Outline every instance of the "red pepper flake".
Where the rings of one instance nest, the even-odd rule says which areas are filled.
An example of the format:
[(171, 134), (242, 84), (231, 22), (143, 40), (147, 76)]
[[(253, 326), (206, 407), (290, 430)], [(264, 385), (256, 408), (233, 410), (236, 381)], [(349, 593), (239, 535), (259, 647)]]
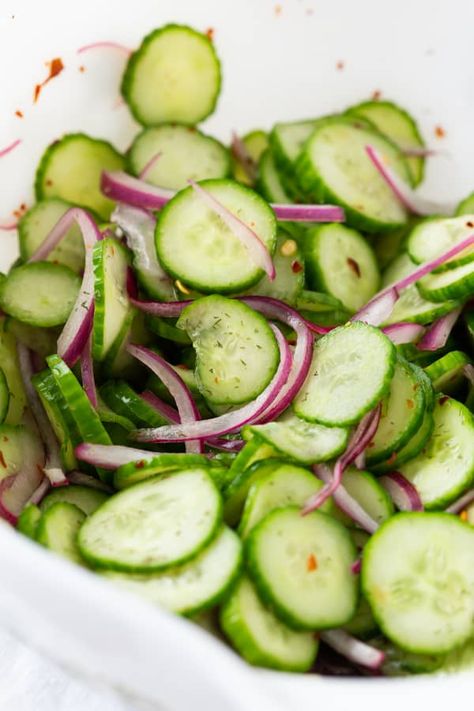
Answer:
[(377, 90), (374, 90), (371, 96), (371, 97), (373, 101), (377, 101), (380, 100), (382, 94), (381, 90)]
[(282, 7), (281, 4), (277, 4), (274, 9), (274, 13), (277, 17), (278, 16), (280, 15), (282, 11)]
[(466, 522), (468, 521), (468, 514), (467, 510), (463, 510), (460, 515), (460, 517), (461, 521)]
[(361, 274), (360, 268), (358, 262), (352, 258), (348, 257), (346, 261), (348, 265), (355, 275), (360, 278)]
[(316, 556), (312, 553), (308, 556), (306, 566), (308, 572), (312, 572), (318, 569), (318, 562)]
[(210, 41), (212, 42), (214, 39), (215, 28), (209, 27), (205, 32), (205, 34)]
[(440, 405), (444, 405), (449, 399), (449, 397), (445, 395), (439, 398), (439, 403)]
[(83, 73), (87, 70), (86, 69), (84, 65), (80, 65), (82, 66), (79, 66), (78, 71), (79, 69), (79, 72)]
[(135, 463), (135, 467), (136, 469), (140, 469), (144, 468), (146, 464), (145, 460), (140, 460)]
[(303, 266), (296, 260), (292, 262), (291, 267), (293, 273), (299, 273), (303, 270)]
[(472, 221), (468, 221), (467, 223), (466, 221), (466, 226), (470, 228), (473, 228), (474, 227), (474, 223)]
[(34, 96), (33, 100), (35, 104), (36, 103), (40, 95), (42, 88), (50, 81), (61, 73), (64, 69), (64, 65), (61, 58), (55, 58), (46, 64), (49, 65), (49, 73), (46, 79), (42, 82), (36, 85), (34, 91)]
[(408, 408), (409, 409), (413, 409), (414, 405), (414, 401), (410, 399), (408, 399), (406, 400), (406, 404)]
[(18, 219), (19, 219), (24, 215), (27, 210), (28, 209), (26, 204), (22, 203), (17, 209), (13, 211), (13, 215)]
[(17, 110), (16, 109), (15, 114), (18, 118), (23, 118), (24, 116), (23, 112), (21, 110)]
[(440, 125), (436, 125), (434, 131), (436, 138), (442, 139), (443, 138), (446, 136), (446, 132), (444, 128)]
[(392, 453), (388, 459), (386, 460), (386, 464), (390, 465), (394, 464), (397, 458), (397, 452), (392, 452)]
[(0, 463), (2, 467), (6, 469), (7, 467), (7, 465), (2, 451), (0, 449)]
[(336, 69), (340, 71), (342, 71), (345, 67), (345, 62), (341, 60), (339, 60), (336, 64)]
[(190, 370), (189, 366), (186, 364), (183, 363), (176, 366), (184, 370)]

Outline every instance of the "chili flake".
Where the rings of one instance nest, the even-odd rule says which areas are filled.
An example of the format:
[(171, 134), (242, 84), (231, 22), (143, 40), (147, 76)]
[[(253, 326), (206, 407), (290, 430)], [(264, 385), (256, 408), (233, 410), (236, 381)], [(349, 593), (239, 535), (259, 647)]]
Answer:
[(463, 510), (460, 515), (460, 517), (461, 521), (466, 522), (468, 519), (468, 514), (467, 510)]
[(347, 259), (347, 263), (348, 265), (356, 276), (360, 278), (361, 274), (360, 268), (358, 262), (352, 258), (348, 257)]
[(312, 553), (308, 556), (306, 566), (308, 572), (312, 572), (318, 569), (318, 562), (316, 556)]
[(446, 132), (444, 128), (442, 126), (438, 125), (436, 125), (434, 131), (436, 138), (442, 139), (443, 138), (446, 136)]
[(136, 469), (140, 469), (144, 468), (146, 464), (145, 460), (140, 460), (135, 463), (135, 467)]
[(211, 27), (205, 31), (205, 34), (210, 41), (212, 42), (214, 38), (215, 29)]
[(341, 60), (339, 60), (336, 64), (336, 69), (340, 71), (342, 71), (345, 67), (345, 62)]
[(300, 273), (303, 269), (302, 265), (297, 261), (296, 260), (292, 262), (291, 267), (293, 273)]
[(55, 58), (48, 62), (49, 68), (49, 73), (46, 79), (41, 83), (36, 85), (34, 91), (34, 96), (33, 100), (35, 104), (36, 103), (40, 95), (42, 88), (50, 81), (61, 73), (64, 69), (64, 65), (61, 58)]
[(20, 118), (23, 118), (24, 116), (23, 112), (20, 110), (16, 110), (15, 113), (16, 116)]
[(7, 465), (2, 451), (0, 449), (0, 463), (3, 468), (7, 468)]
[(373, 101), (377, 101), (380, 100), (382, 93), (381, 91), (377, 89), (378, 90), (374, 90), (371, 96), (371, 97)]
[(413, 409), (414, 405), (414, 401), (410, 399), (408, 399), (406, 400), (406, 404), (408, 408), (409, 409)]
[(274, 12), (276, 16), (278, 16), (280, 15), (282, 11), (282, 7), (281, 4), (277, 4), (274, 9)]

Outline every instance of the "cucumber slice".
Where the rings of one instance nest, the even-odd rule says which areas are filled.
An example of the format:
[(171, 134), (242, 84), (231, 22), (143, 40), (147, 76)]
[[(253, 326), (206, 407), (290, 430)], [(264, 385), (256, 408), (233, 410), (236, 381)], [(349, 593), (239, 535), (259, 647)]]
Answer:
[(221, 81), (220, 64), (213, 45), (208, 37), (186, 26), (169, 24), (152, 32), (144, 38), (140, 46), (130, 57), (122, 81), (122, 94), (136, 120), (143, 125), (148, 126), (166, 122), (175, 122), (193, 125), (203, 120), (214, 111), (219, 93)]
[(403, 464), (415, 458), (424, 449), (432, 435), (434, 427), (434, 419), (431, 411), (426, 410), (421, 425), (417, 431), (405, 445), (397, 452), (393, 452), (388, 459), (376, 465), (372, 465), (372, 470), (378, 474), (382, 474), (396, 470)]
[[(19, 516), (30, 497), (32, 492), (41, 482), (43, 478), (43, 469), (45, 462), (43, 443), (35, 432), (22, 425), (14, 426), (3, 424), (0, 428), (0, 482), (12, 478), (12, 482), (7, 482), (7, 487), (2, 493), (1, 501), (5, 508), (14, 516)], [(21, 472), (23, 476), (15, 476)]]
[(365, 597), (361, 596), (354, 616), (347, 624), (343, 626), (343, 629), (351, 635), (365, 639), (377, 632), (377, 625), (370, 606)]
[(65, 323), (77, 298), (81, 282), (79, 277), (71, 270), (63, 265), (46, 262), (33, 262), (12, 269), (0, 289), (0, 307), (4, 312), (25, 323), (34, 326), (47, 327), (58, 326)]
[(353, 322), (332, 331), (316, 342), (308, 378), (292, 404), (298, 417), (330, 426), (347, 426), (356, 423), (388, 393), (395, 366), (395, 348), (389, 339), (377, 329), (362, 322)]
[[(411, 322), (423, 324), (428, 324), (448, 313), (458, 306), (460, 302), (453, 300), (442, 302), (435, 302), (427, 300), (421, 296), (416, 284), (412, 284), (402, 291), (389, 317), (384, 324), (385, 325), (401, 322)], [(415, 270), (416, 266), (406, 253), (402, 253), (391, 263), (384, 273), (382, 283), (382, 287), (388, 286), (409, 275)]]
[(394, 512), (393, 502), (387, 492), (369, 472), (359, 470), (354, 467), (350, 467), (344, 473), (342, 483), (347, 492), (354, 498), (369, 515), (373, 519), (379, 523), (381, 523), (391, 517)]
[(134, 312), (129, 300), (127, 290), (127, 277), (131, 262), (128, 250), (114, 238), (106, 238), (96, 243), (93, 249), (94, 291), (95, 304), (92, 337), (92, 351), (94, 360), (103, 361), (107, 356), (112, 357), (119, 347), (124, 335), (129, 329)]
[(262, 603), (249, 579), (244, 576), (220, 611), (220, 624), (227, 638), (243, 658), (251, 664), (284, 671), (303, 672), (308, 671), (313, 666), (318, 650), (318, 642), (313, 634), (304, 632), (297, 632), (289, 628), (274, 616)]
[(64, 399), (61, 394), (50, 371), (46, 370), (36, 374), (32, 378), (32, 383), (36, 390), (52, 427), (60, 445), (61, 462), (66, 471), (71, 471), (77, 468), (77, 462), (74, 451), (75, 447), (81, 442), (73, 419), (69, 412)]
[[(409, 113), (391, 101), (367, 101), (348, 109), (348, 114), (362, 117), (369, 120), (381, 132), (394, 142), (402, 151), (406, 150), (423, 148), (425, 144), (415, 121)], [(414, 187), (423, 181), (425, 158), (417, 156), (408, 156), (406, 160), (411, 176), (411, 182)]]
[[(19, 246), (21, 259), (25, 262), (33, 255), (59, 220), (73, 205), (58, 198), (51, 198), (39, 202), (30, 209), (20, 220), (18, 226)], [(82, 235), (78, 226), (75, 222), (57, 246), (48, 256), (47, 260), (67, 266), (75, 272), (80, 273), (84, 266), (84, 245)]]
[(437, 401), (433, 412), (434, 428), (432, 436), (424, 450), (416, 457), (398, 469), (416, 488), (426, 509), (444, 508), (472, 484), (474, 477), (474, 417), (464, 405), (446, 396), (441, 396)]
[(175, 326), (166, 319), (154, 316), (147, 316), (146, 323), (150, 331), (163, 339), (168, 340), (180, 345), (190, 345), (191, 341), (187, 334)]
[(474, 290), (474, 263), (471, 262), (462, 266), (439, 273), (430, 274), (422, 278), (417, 284), (420, 293), (424, 298), (434, 301), (445, 301), (451, 299), (457, 299), (461, 301), (470, 297)]
[(122, 465), (115, 471), (114, 478), (114, 486), (118, 489), (124, 489), (158, 475), (187, 468), (198, 467), (208, 467), (209, 461), (205, 456), (196, 454), (172, 453), (167, 453), (154, 455), (150, 453), (150, 459), (144, 460), (144, 459)]
[(309, 288), (325, 292), (339, 300), (348, 311), (355, 312), (365, 304), (377, 292), (380, 282), (380, 275), (373, 250), (359, 233), (340, 224), (331, 224), (314, 227), (306, 232), (303, 243), (308, 284)]
[(140, 596), (152, 603), (176, 613), (186, 615), (193, 615), (216, 605), (224, 598), (239, 574), (242, 562), (242, 549), (239, 537), (231, 530), (224, 526), (213, 541), (193, 560), (178, 568), (162, 573), (146, 576), (109, 572), (105, 573), (106, 577), (124, 589)]
[(271, 458), (277, 454), (273, 447), (265, 443), (258, 437), (254, 436), (252, 440), (246, 444), (236, 457), (229, 471), (229, 483), (223, 489), (224, 503), (224, 517), (226, 522), (232, 526), (238, 522), (240, 517), (251, 485), (268, 471), (272, 471), (276, 460)]
[(0, 317), (0, 362), (2, 370), (6, 379), (9, 393), (9, 404), (7, 413), (4, 422), (13, 426), (19, 424), (23, 419), (24, 411), (27, 405), (27, 401), (22, 378), (18, 363), (16, 340), (14, 336), (7, 331), (7, 324), (5, 319)]
[(389, 393), (382, 402), (382, 413), (376, 433), (366, 450), (366, 461), (369, 468), (373, 465), (385, 460), (394, 452), (398, 451), (408, 442), (418, 429), (423, 419), (425, 408), (425, 400), (423, 388), (409, 364), (398, 358), (391, 383)]
[[(409, 235), (407, 246), (409, 256), (416, 265), (435, 259), (471, 235), (474, 227), (474, 213), (451, 218), (443, 218), (437, 217), (426, 220), (417, 225)], [(474, 254), (472, 247), (465, 250), (454, 258), (443, 264), (434, 271), (443, 272), (470, 263), (474, 260)]]
[(348, 438), (348, 430), (336, 427), (327, 427), (313, 423), (307, 422), (295, 416), (291, 411), (287, 411), (279, 420), (262, 425), (248, 426), (248, 431), (258, 436), (273, 447), (280, 453), (286, 455), (292, 459), (303, 464), (309, 465), (319, 462), (327, 461), (336, 457), (345, 449)]
[(305, 144), (321, 120), (307, 120), (288, 123), (276, 123), (270, 134), (270, 144), (275, 157), (276, 164), (283, 170), (291, 174), (294, 169), (294, 164)]
[(258, 188), (261, 193), (268, 202), (285, 204), (289, 204), (293, 201), (285, 189), (275, 163), (274, 157), (271, 149), (267, 149), (262, 155), (259, 163), (258, 172)]
[(113, 208), (113, 203), (103, 195), (100, 189), (100, 178), (103, 170), (119, 171), (124, 169), (124, 159), (110, 143), (78, 133), (65, 135), (58, 141), (53, 142), (46, 150), (41, 159), (37, 169), (35, 183), (36, 197), (38, 201), (48, 198), (57, 198), (90, 209), (104, 219), (108, 219)]
[(84, 563), (79, 551), (77, 543), (78, 534), (81, 526), (86, 518), (86, 514), (79, 508), (72, 503), (64, 502), (58, 502), (53, 504), (44, 511), (38, 525), (36, 541), (47, 548), (79, 565), (83, 565)]
[(144, 481), (113, 496), (87, 519), (79, 534), (79, 545), (82, 555), (92, 564), (100, 568), (141, 573), (158, 572), (186, 562), (194, 558), (212, 541), (221, 525), (222, 507), (220, 495), (206, 469), (195, 467)]
[(299, 507), (279, 508), (267, 515), (251, 532), (246, 541), (246, 552), (249, 572), (263, 601), (268, 602), (279, 618), (294, 629), (324, 629), (338, 627), (348, 622), (353, 617), (358, 600), (357, 577), (351, 573), (351, 566), (356, 557), (356, 551), (349, 534), (343, 525), (330, 516), (319, 511), (313, 512), (303, 517)]
[(425, 368), (425, 372), (431, 380), (435, 391), (450, 395), (454, 392), (463, 381), (465, 377), (463, 371), (464, 367), (471, 363), (471, 359), (463, 352), (453, 350), (432, 363)]
[(8, 412), (9, 407), (10, 395), (8, 388), (8, 384), (3, 370), (0, 367), (0, 425), (4, 422)]
[(127, 432), (131, 432), (134, 429), (136, 429), (135, 424), (128, 418), (118, 414), (106, 405), (99, 397), (97, 411), (102, 422), (108, 424), (116, 425)]
[(297, 299), (296, 304), (298, 310), (317, 314), (328, 313), (343, 309), (342, 303), (337, 298), (325, 293), (308, 290), (302, 290)]
[(455, 215), (459, 215), (472, 214), (474, 213), (474, 192), (473, 192), (460, 202), (455, 211)]
[(392, 644), (385, 638), (379, 637), (374, 638), (368, 642), (385, 653), (385, 659), (381, 668), (385, 676), (390, 677), (401, 677), (413, 674), (422, 674), (431, 673), (436, 671), (442, 666), (445, 655), (425, 655), (407, 652)]
[(298, 297), (304, 286), (305, 279), (304, 264), (301, 253), (296, 242), (286, 233), (280, 232), (277, 238), (276, 248), (273, 260), (274, 267), (276, 272), (275, 279), (272, 281), (266, 276), (248, 291), (253, 295), (258, 295), (265, 296), (285, 301), (287, 304), (294, 305)]
[(19, 517), (17, 523), (17, 530), (31, 539), (36, 540), (38, 525), (41, 518), (41, 510), (34, 504), (29, 504), (24, 508)]
[(474, 531), (456, 517), (443, 513), (400, 513), (389, 520), (376, 532), (365, 548), (362, 566), (362, 586), (377, 621), (388, 638), (403, 649), (417, 653), (432, 654), (448, 652), (473, 636), (474, 602)]
[(204, 134), (195, 127), (183, 126), (172, 124), (165, 124), (145, 129), (136, 137), (128, 153), (128, 163), (133, 175), (139, 175), (151, 160), (159, 154), (159, 157), (146, 172), (146, 181), (160, 187), (177, 190), (187, 187), (189, 178), (198, 181), (214, 178), (226, 178), (230, 172), (230, 158), (228, 150), (217, 140)]
[(178, 327), (186, 331), (193, 343), (196, 353), (196, 381), (199, 389), (206, 399), (217, 405), (235, 405), (247, 402), (257, 397), (271, 381), (278, 366), (279, 354), (275, 337), (265, 318), (242, 302), (213, 295), (195, 301), (184, 309), (177, 323)]
[(322, 122), (316, 129), (306, 144), (296, 163), (297, 176), (304, 189), (308, 191), (313, 199), (323, 202), (334, 202), (345, 208), (347, 225), (372, 233), (393, 230), (407, 223), (407, 213), (371, 162), (365, 151), (365, 146), (371, 145), (379, 151), (402, 179), (409, 183), (408, 169), (401, 153), (391, 142), (376, 131), (360, 125), (354, 120), (342, 117)]
[[(302, 507), (308, 499), (320, 490), (324, 484), (307, 470), (297, 466), (273, 460), (272, 468), (267, 467), (264, 473), (250, 486), (239, 527), (239, 533), (244, 540), (253, 528), (269, 513), (273, 510), (291, 505)], [(320, 510), (326, 513), (332, 513), (334, 506), (329, 498), (322, 506)]]
[(436, 396), (431, 379), (423, 368), (414, 363), (409, 363), (410, 367), (414, 373), (423, 391), (425, 399), (425, 406), (427, 411), (431, 412), (435, 406), (436, 400)]
[(12, 334), (16, 340), (43, 358), (52, 353), (56, 350), (59, 333), (57, 328), (48, 329), (29, 325), (8, 316), (5, 325), (7, 332)]
[(79, 485), (69, 485), (56, 488), (49, 492), (40, 505), (40, 509), (43, 513), (49, 510), (53, 506), (59, 503), (66, 502), (64, 503), (72, 504), (79, 509), (86, 515), (90, 515), (109, 499), (109, 495), (102, 491), (90, 487)]
[[(187, 285), (205, 293), (214, 292), (225, 293), (242, 291), (256, 283), (263, 275), (263, 270), (256, 266), (244, 245), (200, 198), (190, 186), (176, 195), (160, 213), (155, 235), (158, 259), (167, 272)], [(274, 252), (276, 240), (276, 221), (272, 210), (264, 200), (251, 190), (233, 180), (204, 180), (201, 185), (217, 200), (252, 228), (270, 252)]]
[(164, 417), (130, 387), (126, 381), (119, 380), (106, 382), (100, 389), (100, 394), (106, 404), (115, 412), (119, 415), (132, 421), (136, 427), (157, 427), (167, 423)]
[[(259, 129), (248, 132), (242, 139), (242, 142), (250, 158), (255, 164), (259, 164), (262, 155), (268, 147), (268, 136), (266, 132)], [(232, 162), (234, 179), (247, 185), (252, 187), (252, 183), (247, 172), (235, 156)]]

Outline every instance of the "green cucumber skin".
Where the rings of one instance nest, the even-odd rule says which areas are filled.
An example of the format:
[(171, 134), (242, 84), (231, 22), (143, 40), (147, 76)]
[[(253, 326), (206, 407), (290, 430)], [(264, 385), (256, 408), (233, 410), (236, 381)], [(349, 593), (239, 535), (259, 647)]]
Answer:
[(36, 541), (38, 527), (41, 517), (41, 511), (37, 505), (33, 504), (29, 504), (24, 508), (17, 521), (17, 530), (31, 539)]
[(457, 216), (465, 214), (470, 214), (474, 213), (474, 192), (473, 192), (460, 202), (456, 209), (455, 214)]
[(182, 453), (174, 454), (165, 453), (146, 460), (140, 460), (122, 465), (115, 471), (114, 478), (114, 485), (116, 489), (120, 490), (124, 489), (160, 474), (166, 474), (180, 469), (184, 467), (198, 467), (209, 466), (209, 460), (202, 455), (186, 454)]
[(221, 88), (222, 79), (220, 62), (214, 49), (212, 42), (200, 33), (185, 25), (170, 23), (149, 33), (148, 35), (144, 37), (139, 48), (131, 55), (122, 78), (121, 87), (121, 93), (129, 108), (133, 116), (139, 124), (146, 126), (154, 124), (149, 124), (147, 119), (143, 117), (140, 110), (132, 100), (130, 96), (135, 72), (139, 63), (142, 54), (146, 51), (148, 46), (160, 35), (170, 30), (176, 29), (185, 30), (194, 36), (198, 36), (207, 42), (213, 53), (216, 65), (217, 73), (217, 84), (214, 98), (207, 113), (194, 120), (192, 123), (197, 123), (204, 120), (213, 113), (216, 107)]
[(10, 394), (6, 377), (3, 370), (0, 367), (0, 425), (4, 422), (7, 416), (10, 400)]

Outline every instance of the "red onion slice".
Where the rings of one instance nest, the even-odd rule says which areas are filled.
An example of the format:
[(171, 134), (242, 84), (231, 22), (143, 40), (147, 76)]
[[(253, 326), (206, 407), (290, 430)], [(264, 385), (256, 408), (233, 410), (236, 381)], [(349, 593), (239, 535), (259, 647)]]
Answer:
[(101, 187), (103, 194), (115, 201), (129, 204), (139, 208), (151, 210), (159, 210), (174, 197), (175, 193), (174, 191), (152, 185), (121, 171), (103, 171), (101, 178)]
[(28, 401), (30, 407), (46, 452), (46, 459), (43, 470), (52, 486), (59, 486), (66, 485), (68, 482), (62, 466), (59, 444), (39, 397), (31, 381), (33, 374), (33, 370), (31, 358), (31, 352), (22, 344), (18, 342), (17, 347), (19, 367)]
[(7, 155), (20, 145), (23, 141), (21, 139), (17, 139), (2, 149), (0, 151), (0, 158), (1, 158)]
[(362, 564), (361, 558), (357, 558), (351, 566), (351, 572), (355, 575), (356, 575), (360, 574), (361, 570)]
[(81, 373), (83, 388), (92, 406), (97, 410), (98, 404), (98, 399), (95, 381), (93, 360), (92, 355), (91, 337), (89, 337), (81, 357)]
[(6, 477), (0, 481), (0, 517), (12, 525), (16, 525), (18, 518), (18, 514), (15, 514), (9, 510), (9, 508), (4, 505), (2, 500), (4, 492), (8, 491), (12, 485), (17, 475), (12, 475), (7, 477)]
[(151, 391), (147, 390), (141, 393), (140, 397), (150, 405), (170, 423), (180, 423), (180, 417), (178, 411), (172, 406), (165, 402)]
[(163, 152), (159, 151), (153, 155), (145, 165), (139, 174), (139, 179), (144, 181), (149, 173), (161, 156)]
[(451, 215), (454, 211), (455, 205), (444, 205), (422, 198), (414, 191), (386, 164), (382, 155), (372, 145), (366, 145), (365, 149), (371, 161), (381, 176), (393, 193), (404, 207), (414, 214), (421, 215), (446, 214)]
[(424, 336), (417, 345), (417, 349), (424, 351), (434, 351), (444, 347), (454, 326), (460, 315), (463, 307), (459, 307), (436, 320), (426, 332)]
[(272, 203), (271, 205), (278, 220), (282, 222), (284, 221), (301, 222), (345, 222), (345, 212), (341, 207), (333, 205), (307, 204), (278, 204)]
[(397, 289), (391, 286), (387, 291), (382, 292), (374, 297), (351, 318), (351, 321), (362, 321), (373, 326), (378, 326), (388, 319), (399, 296)]
[(461, 513), (464, 509), (474, 502), (474, 489), (471, 489), (463, 495), (446, 508), (446, 513), (457, 514)]
[(32, 494), (29, 499), (25, 505), (32, 504), (37, 505), (41, 502), (44, 497), (48, 492), (51, 486), (49, 479), (47, 477), (43, 477), (43, 479), (39, 485)]
[(408, 322), (398, 322), (382, 328), (383, 333), (395, 344), (399, 345), (407, 343), (412, 343), (418, 341), (422, 337), (425, 332), (425, 328), (419, 324)]
[(75, 364), (83, 351), (92, 327), (94, 296), (94, 280), (92, 260), (92, 254), (93, 248), (97, 241), (101, 239), (101, 235), (94, 220), (85, 210), (78, 208), (71, 208), (63, 215), (38, 249), (30, 258), (29, 262), (44, 260), (66, 234), (75, 221), (81, 231), (84, 242), (85, 252), (85, 265), (82, 283), (78, 296), (68, 319), (58, 340), (58, 355), (70, 366)]
[(320, 638), (329, 646), (340, 654), (354, 663), (373, 670), (378, 670), (384, 662), (385, 658), (385, 653), (361, 641), (345, 632), (344, 630), (339, 629), (337, 630), (328, 630), (319, 633)]
[(6, 223), (0, 224), (0, 230), (3, 231), (12, 231), (16, 230), (18, 226), (18, 222), (14, 221), (16, 222)]
[(132, 52), (129, 48), (119, 43), (112, 41), (98, 41), (82, 46), (77, 49), (77, 54), (81, 54), (91, 50), (98, 49), (113, 49), (123, 53), (129, 56)]
[(142, 460), (147, 461), (154, 457), (158, 453), (147, 450), (143, 450), (121, 445), (103, 445), (83, 442), (75, 448), (75, 454), (78, 459), (99, 468), (110, 470), (114, 470), (125, 464)]
[(395, 471), (381, 477), (379, 481), (389, 494), (397, 508), (402, 511), (423, 511), (423, 504), (418, 492), (411, 482), (406, 479), (400, 472)]
[(109, 493), (113, 493), (114, 492), (113, 488), (109, 486), (100, 480), (92, 476), (80, 471), (75, 470), (68, 473), (68, 479), (71, 484), (74, 484), (84, 486), (102, 491)]
[(211, 419), (154, 428), (147, 428), (138, 430), (131, 435), (134, 440), (145, 442), (184, 442), (194, 439), (208, 439), (229, 433), (239, 429), (245, 425), (256, 420), (273, 402), (288, 378), (292, 362), (292, 357), (290, 349), (285, 339), (278, 329), (271, 325), (276, 337), (280, 353), (280, 363), (274, 376), (269, 384), (254, 401), (238, 409)]
[(240, 138), (235, 131), (232, 134), (231, 151), (233, 156), (242, 168), (246, 175), (251, 185), (254, 185), (257, 179), (258, 171), (258, 167), (256, 163), (250, 155), (244, 143)]
[[(200, 414), (189, 389), (177, 372), (161, 356), (147, 348), (142, 346), (128, 345), (127, 350), (130, 354), (149, 368), (164, 384), (168, 389), (175, 400), (177, 407), (181, 424), (184, 426), (190, 425), (200, 420)], [(186, 442), (186, 451), (189, 453), (202, 453), (203, 449), (202, 442), (198, 439), (194, 440), (188, 439)]]
[(204, 204), (220, 218), (231, 232), (244, 246), (255, 265), (264, 270), (270, 280), (274, 280), (276, 274), (271, 255), (267, 247), (257, 234), (245, 223), (221, 203), (209, 192), (193, 180), (189, 180), (188, 182)]

